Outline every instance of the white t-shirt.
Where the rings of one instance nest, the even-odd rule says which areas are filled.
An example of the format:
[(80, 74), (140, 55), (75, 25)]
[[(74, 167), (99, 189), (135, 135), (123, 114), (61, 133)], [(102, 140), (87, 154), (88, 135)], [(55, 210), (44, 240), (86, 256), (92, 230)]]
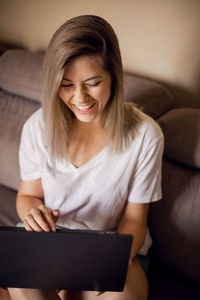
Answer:
[[(155, 121), (141, 112), (142, 121), (138, 128), (136, 135), (131, 145), (128, 150), (120, 154), (110, 154), (107, 147), (104, 149), (88, 162), (81, 167), (77, 168), (66, 158), (54, 160), (49, 156), (48, 147), (45, 142), (44, 126), (42, 112), (41, 108), (29, 118), (24, 125), (20, 145), (19, 156), (21, 175), (22, 180), (29, 181), (41, 178), (42, 185), (44, 192), (44, 198), (45, 204), (50, 210), (59, 209), (61, 214), (57, 224), (74, 229), (112, 230), (116, 228), (122, 213), (124, 207), (127, 201), (138, 203), (149, 203), (161, 199), (161, 165), (163, 149), (163, 136), (160, 128)], [(146, 248), (148, 248), (151, 242), (147, 236)]]

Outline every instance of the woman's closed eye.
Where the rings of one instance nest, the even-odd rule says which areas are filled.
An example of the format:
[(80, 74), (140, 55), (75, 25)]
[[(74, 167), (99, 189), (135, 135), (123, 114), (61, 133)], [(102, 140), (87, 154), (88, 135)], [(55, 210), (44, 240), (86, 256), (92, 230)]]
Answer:
[(63, 82), (62, 87), (72, 87), (74, 85), (72, 83), (66, 84), (64, 84)]
[(100, 81), (93, 83), (87, 83), (86, 85), (90, 87), (96, 87), (97, 86), (102, 82)]
[[(100, 85), (101, 81), (98, 81), (94, 83), (85, 83), (85, 86), (92, 87), (96, 87)], [(62, 83), (62, 87), (64, 87), (68, 88), (73, 87), (73, 83)]]

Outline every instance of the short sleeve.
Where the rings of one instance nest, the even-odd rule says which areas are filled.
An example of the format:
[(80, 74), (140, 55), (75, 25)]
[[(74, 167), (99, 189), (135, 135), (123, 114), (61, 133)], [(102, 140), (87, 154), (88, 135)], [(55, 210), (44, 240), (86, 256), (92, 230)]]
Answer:
[(19, 151), (19, 162), (21, 179), (25, 181), (29, 181), (37, 179), (41, 177), (41, 153), (39, 148), (40, 132), (38, 132), (38, 128), (37, 121), (35, 117), (33, 118), (31, 117), (24, 125), (22, 131), (20, 144)]
[(129, 188), (129, 194), (128, 201), (136, 203), (148, 203), (156, 201), (162, 199), (161, 182), (162, 159), (163, 151), (164, 141), (162, 133), (158, 138), (154, 139), (145, 149), (144, 153), (139, 156), (138, 160)]

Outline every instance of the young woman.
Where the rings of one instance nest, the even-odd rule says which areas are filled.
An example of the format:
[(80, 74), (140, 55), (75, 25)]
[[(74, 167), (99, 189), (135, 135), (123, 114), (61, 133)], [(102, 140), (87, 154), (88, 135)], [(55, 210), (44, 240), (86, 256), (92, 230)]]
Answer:
[(14, 299), (96, 299), (97, 294), (100, 299), (132, 300), (147, 299), (148, 291), (148, 286), (145, 274), (136, 257), (137, 253), (146, 254), (151, 243), (147, 229), (147, 219), (149, 203), (161, 199), (161, 165), (163, 146), (163, 138), (160, 128), (152, 119), (141, 112), (132, 105), (124, 102), (123, 91), (123, 72), (120, 52), (117, 38), (111, 26), (102, 18), (90, 15), (86, 15), (73, 18), (62, 25), (54, 34), (47, 49), (44, 67), (44, 92), (42, 109), (33, 114), (25, 124), (23, 129), (19, 154), (22, 180), (17, 199), (17, 211), (27, 231), (56, 231), (55, 223), (72, 229), (117, 230), (121, 233), (128, 233), (134, 236), (129, 265), (124, 291), (119, 293), (107, 292), (100, 294), (93, 292), (85, 292), (49, 291), (25, 289), (9, 289), (10, 295)]

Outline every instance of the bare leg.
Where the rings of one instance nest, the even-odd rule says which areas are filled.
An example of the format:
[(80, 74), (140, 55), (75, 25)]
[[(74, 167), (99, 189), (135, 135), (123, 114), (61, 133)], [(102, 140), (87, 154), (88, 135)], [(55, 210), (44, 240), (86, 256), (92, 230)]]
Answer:
[(0, 288), (0, 300), (11, 300), (10, 296), (7, 290), (5, 289)]
[(60, 297), (63, 300), (83, 300), (82, 296), (82, 292), (80, 291), (70, 291), (62, 290), (58, 293)]
[(96, 297), (97, 293), (98, 292), (77, 292), (61, 291), (59, 294), (62, 300), (147, 300), (148, 296), (148, 284), (145, 273), (144, 272), (142, 268), (136, 259), (135, 259), (127, 274), (127, 276), (124, 291), (122, 292), (106, 292)]
[(9, 288), (8, 290), (11, 298), (13, 300), (30, 300), (34, 299), (41, 300), (59, 300), (61, 299), (58, 295), (55, 290), (48, 290), (30, 289), (13, 288)]
[(132, 265), (129, 269), (127, 275), (124, 291), (122, 292), (106, 292), (98, 296), (96, 296), (96, 292), (83, 292), (83, 300), (95, 300), (93, 299), (100, 300), (147, 300), (148, 296), (148, 284), (145, 273), (144, 272), (138, 261), (135, 259)]

